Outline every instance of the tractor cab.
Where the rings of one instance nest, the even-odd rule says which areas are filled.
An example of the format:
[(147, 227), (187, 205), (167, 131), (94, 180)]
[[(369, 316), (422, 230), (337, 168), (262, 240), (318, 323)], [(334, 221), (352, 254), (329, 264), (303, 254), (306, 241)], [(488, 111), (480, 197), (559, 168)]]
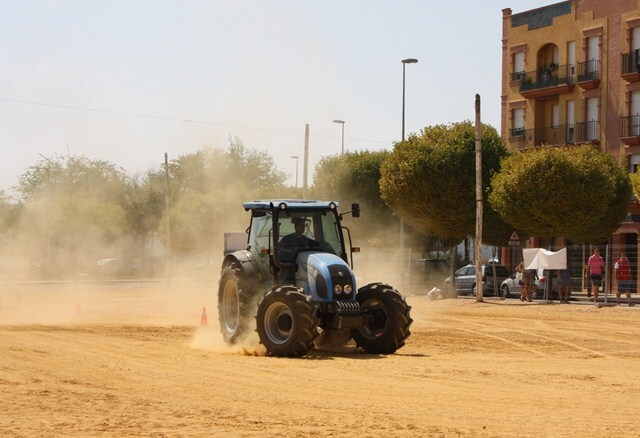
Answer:
[(262, 274), (273, 278), (274, 284), (293, 283), (296, 270), (300, 267), (300, 258), (309, 253), (325, 253), (341, 259), (348, 264), (349, 258), (346, 249), (340, 215), (337, 211), (338, 204), (334, 202), (302, 201), (283, 201), (258, 202), (244, 203), (245, 210), (251, 210), (252, 214), (249, 236), (249, 249), (255, 256), (259, 263)]

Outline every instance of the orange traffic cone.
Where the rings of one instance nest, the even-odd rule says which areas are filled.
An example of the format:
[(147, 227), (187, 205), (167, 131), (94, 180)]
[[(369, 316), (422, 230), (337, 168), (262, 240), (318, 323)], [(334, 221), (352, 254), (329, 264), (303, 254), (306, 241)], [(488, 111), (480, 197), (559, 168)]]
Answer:
[(200, 324), (200, 326), (204, 327), (208, 327), (208, 324), (206, 312), (206, 307), (203, 307)]

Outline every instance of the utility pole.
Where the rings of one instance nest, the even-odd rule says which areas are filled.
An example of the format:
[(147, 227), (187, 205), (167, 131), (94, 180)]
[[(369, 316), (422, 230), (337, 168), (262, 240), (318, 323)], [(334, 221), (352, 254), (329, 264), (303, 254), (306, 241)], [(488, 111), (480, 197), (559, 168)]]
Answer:
[(169, 188), (169, 176), (168, 159), (168, 155), (166, 152), (164, 155), (165, 160), (164, 164), (165, 170), (165, 218), (166, 222), (165, 249), (165, 269), (166, 285), (169, 285), (170, 274), (171, 252), (171, 242), (170, 219), (170, 211)]
[(482, 162), (481, 139), (480, 95), (476, 93), (475, 100), (475, 124), (476, 128), (475, 137), (475, 153), (476, 175), (476, 213), (475, 244), (476, 290), (476, 302), (483, 302), (483, 291), (482, 274), (481, 270), (482, 264), (481, 254), (482, 236), (483, 205), (482, 180)]
[(308, 161), (309, 139), (309, 124), (305, 124), (305, 137), (303, 167), (303, 198), (307, 200), (308, 176)]

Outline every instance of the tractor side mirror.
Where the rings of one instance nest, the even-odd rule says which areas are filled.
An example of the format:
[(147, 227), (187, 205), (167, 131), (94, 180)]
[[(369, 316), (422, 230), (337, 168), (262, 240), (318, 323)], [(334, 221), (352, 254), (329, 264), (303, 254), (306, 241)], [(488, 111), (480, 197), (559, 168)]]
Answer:
[(359, 203), (352, 203), (351, 209), (352, 215), (355, 218), (360, 217), (360, 210)]

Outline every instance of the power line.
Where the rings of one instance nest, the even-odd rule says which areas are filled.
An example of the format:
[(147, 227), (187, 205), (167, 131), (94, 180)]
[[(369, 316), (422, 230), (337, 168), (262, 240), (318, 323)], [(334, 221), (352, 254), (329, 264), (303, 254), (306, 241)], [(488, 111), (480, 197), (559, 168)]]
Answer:
[[(7, 98), (0, 98), (1, 102), (13, 103), (38, 106), (64, 109), (69, 110), (90, 112), (141, 118), (207, 125), (244, 129), (249, 129), (270, 132), (303, 135), (303, 132), (260, 127), (239, 125), (233, 124), (194, 119), (173, 117), (113, 110), (58, 104)], [(385, 144), (389, 145), (393, 143), (392, 141), (385, 141), (346, 137), (351, 141)], [(311, 134), (312, 137), (335, 138), (340, 138), (339, 136), (320, 134)]]

